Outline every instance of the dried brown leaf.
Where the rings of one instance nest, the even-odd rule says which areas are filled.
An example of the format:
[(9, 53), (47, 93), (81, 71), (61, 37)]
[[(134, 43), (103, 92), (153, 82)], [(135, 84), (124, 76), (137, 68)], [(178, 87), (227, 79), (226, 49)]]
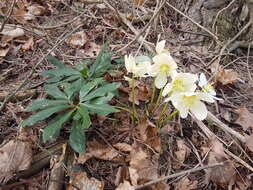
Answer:
[(235, 81), (239, 79), (238, 73), (231, 69), (222, 69), (220, 70), (219, 70), (215, 78), (217, 78), (215, 79), (221, 83), (221, 84), (225, 85), (234, 83)]
[(157, 174), (158, 166), (158, 156), (156, 155), (152, 155), (152, 156), (139, 145), (141, 144), (134, 143), (133, 145), (133, 149), (130, 154), (129, 172), (132, 185), (136, 186), (138, 184), (148, 181), (153, 180), (158, 178), (158, 172)]
[(9, 48), (2, 49), (1, 47), (0, 52), (0, 57), (5, 57), (9, 51), (11, 49)]
[(99, 142), (95, 141), (91, 141), (87, 143), (87, 146), (86, 153), (83, 153), (79, 155), (77, 162), (82, 164), (86, 162), (89, 159), (94, 157), (99, 159), (113, 161), (123, 161), (125, 160), (124, 156), (120, 154), (117, 150), (104, 144), (100, 144)]
[(227, 155), (225, 154), (224, 149), (222, 143), (219, 142), (218, 139), (213, 139), (211, 142), (212, 145), (211, 150), (209, 153), (208, 160), (208, 164), (214, 164), (222, 162), (225, 164), (222, 166), (211, 168), (206, 170), (206, 183), (209, 183), (207, 182), (212, 181), (220, 185), (226, 189), (231, 186), (235, 183), (236, 173), (235, 167), (233, 162), (230, 160), (229, 160)]
[(25, 51), (32, 49), (33, 49), (34, 44), (34, 40), (33, 37), (30, 37), (26, 43), (22, 45), (22, 49)]
[(249, 112), (247, 108), (244, 106), (239, 107), (238, 109), (234, 110), (239, 116), (235, 122), (237, 124), (243, 127), (243, 131), (244, 129), (245, 131), (250, 128), (252, 128), (253, 130), (253, 113)]
[(84, 172), (73, 172), (70, 177), (71, 177), (70, 184), (67, 188), (67, 190), (76, 190), (76, 186), (79, 190), (103, 190), (104, 188), (104, 183), (94, 178), (88, 178), (86, 173)]
[(11, 179), (16, 172), (24, 170), (30, 167), (30, 166), (32, 159), (32, 149), (31, 142), (28, 137), (29, 133), (26, 131), (22, 131), (24, 132), (20, 134), (18, 139), (16, 140), (12, 140), (7, 143), (0, 148), (0, 183), (5, 183), (10, 179)]
[(158, 128), (152, 123), (148, 120), (147, 119), (143, 119), (136, 128), (137, 133), (137, 138), (138, 138), (151, 147), (156, 151), (159, 152), (161, 151), (161, 140), (159, 136), (158, 135)]
[(145, 1), (143, 0), (133, 0), (134, 5), (139, 6), (143, 5)]
[(134, 186), (133, 186), (127, 181), (125, 181), (119, 185), (116, 189), (117, 190), (135, 190)]
[(253, 135), (249, 136), (246, 137), (246, 142), (245, 143), (246, 145), (249, 149), (250, 150), (253, 152)]
[(197, 187), (198, 181), (194, 180), (194, 181), (189, 180), (188, 177), (185, 177), (183, 178), (178, 182), (174, 184), (173, 184), (175, 188), (175, 190), (190, 190), (197, 189)]
[(37, 4), (32, 4), (34, 5), (30, 5), (28, 8), (27, 6), (28, 12), (29, 13), (32, 15), (37, 16), (42, 16), (45, 12), (45, 8), (44, 7)]
[(182, 140), (177, 140), (178, 151), (175, 152), (175, 154), (178, 160), (182, 163), (184, 162), (186, 158), (189, 154), (191, 152), (190, 148), (189, 148), (186, 146), (184, 141)]
[(85, 32), (83, 31), (79, 31), (81, 32), (77, 32), (69, 36), (66, 40), (67, 43), (73, 48), (79, 48), (83, 46), (84, 46), (84, 45), (87, 41), (87, 36)]
[(1, 41), (3, 42), (7, 42), (15, 38), (20, 37), (25, 35), (23, 34), (25, 34), (23, 29), (10, 26), (11, 27), (5, 27), (3, 31), (1, 33), (3, 36)]
[(129, 170), (127, 166), (121, 166), (123, 167), (119, 167), (118, 169), (114, 183), (116, 186), (120, 186), (118, 185), (122, 183), (126, 180), (130, 181), (128, 180), (130, 180)]

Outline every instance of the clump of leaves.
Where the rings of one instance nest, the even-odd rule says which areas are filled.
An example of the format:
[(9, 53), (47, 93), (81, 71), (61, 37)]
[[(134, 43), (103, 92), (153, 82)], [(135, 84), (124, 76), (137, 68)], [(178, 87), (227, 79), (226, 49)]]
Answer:
[(64, 123), (69, 122), (71, 127), (69, 138), (69, 143), (74, 150), (78, 152), (84, 152), (86, 139), (85, 130), (91, 126), (90, 114), (94, 114), (107, 115), (119, 111), (107, 103), (116, 95), (116, 90), (119, 86), (119, 83), (110, 83), (102, 79), (101, 77), (111, 66), (110, 62), (111, 60), (111, 53), (106, 53), (103, 47), (95, 62), (92, 65), (84, 67), (80, 70), (68, 67), (55, 58), (49, 56), (49, 60), (58, 67), (43, 73), (52, 77), (47, 81), (49, 84), (45, 86), (45, 90), (48, 95), (48, 98), (34, 100), (26, 109), (27, 112), (38, 111), (36, 113), (27, 119), (21, 122), (21, 126), (31, 126), (37, 122), (45, 119), (51, 116), (55, 116), (43, 130), (43, 141), (45, 142), (52, 137), (57, 137)]

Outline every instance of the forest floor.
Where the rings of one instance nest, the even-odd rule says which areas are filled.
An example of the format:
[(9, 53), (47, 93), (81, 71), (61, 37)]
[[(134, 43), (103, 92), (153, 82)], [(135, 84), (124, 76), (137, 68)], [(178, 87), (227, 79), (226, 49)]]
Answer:
[[(96, 190), (107, 189), (129, 190), (136, 189), (158, 190), (169, 189), (181, 190), (202, 189), (229, 189), (240, 190), (253, 189), (253, 106), (252, 53), (250, 48), (238, 48), (230, 52), (223, 48), (227, 41), (222, 41), (206, 28), (201, 28), (184, 15), (185, 10), (179, 10), (167, 1), (148, 1), (137, 0), (129, 1), (78, 0), (74, 1), (52, 0), (41, 1), (37, 0), (1, 0), (0, 5), (1, 20), (0, 67), (0, 145), (0, 190), (15, 189), (25, 189), (29, 190), (46, 189), (54, 190), (63, 189), (73, 190), (78, 189)], [(87, 59), (95, 59), (104, 42), (109, 42), (110, 49), (114, 52), (113, 59), (121, 60), (112, 64), (120, 64), (116, 69), (103, 75), (105, 80), (121, 82), (118, 95), (110, 102), (115, 105), (124, 105), (131, 109), (131, 91), (124, 78), (126, 71), (123, 65), (124, 55), (135, 54), (141, 55), (154, 53), (157, 40), (166, 40), (166, 47), (177, 63), (181, 71), (199, 74), (204, 73), (214, 84), (219, 99), (214, 105), (208, 105), (209, 114), (207, 120), (199, 121), (189, 116), (185, 119), (176, 116), (160, 128), (155, 125), (163, 109), (162, 105), (157, 107), (151, 117), (145, 117), (145, 106), (152, 96), (152, 86), (149, 79), (139, 80), (135, 90), (137, 103), (136, 108), (141, 120), (136, 125), (132, 125), (131, 116), (126, 110), (106, 116), (92, 115), (92, 125), (87, 132), (87, 144), (86, 153), (79, 154), (72, 151), (67, 144), (69, 130), (66, 124), (59, 137), (46, 143), (42, 142), (42, 131), (48, 121), (42, 121), (31, 127), (20, 127), (19, 123), (31, 115), (24, 110), (34, 99), (47, 97), (43, 88), (46, 77), (39, 74), (55, 67), (45, 59), (47, 55), (53, 56), (71, 67)], [(223, 162), (223, 166), (214, 166), (208, 169), (200, 168), (204, 166)], [(198, 31), (192, 31), (191, 25), (197, 26)], [(164, 176), (169, 176), (166, 180), (156, 182)], [(165, 114), (170, 114), (172, 108), (169, 107)], [(152, 182), (146, 187), (142, 186), (147, 182)], [(194, 171), (187, 172), (190, 168)]]

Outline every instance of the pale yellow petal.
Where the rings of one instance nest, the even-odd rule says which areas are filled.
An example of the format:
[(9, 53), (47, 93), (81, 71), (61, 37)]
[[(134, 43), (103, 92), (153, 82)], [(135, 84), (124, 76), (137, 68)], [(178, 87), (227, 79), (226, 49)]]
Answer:
[(197, 101), (190, 109), (191, 113), (199, 120), (204, 120), (207, 116), (207, 109), (204, 103), (203, 103), (199, 101)]
[(159, 73), (155, 79), (155, 86), (159, 89), (163, 88), (167, 82), (167, 77), (166, 73)]
[(161, 54), (164, 50), (166, 41), (165, 40), (161, 40), (163, 41), (158, 42), (155, 49), (156, 49), (157, 54)]

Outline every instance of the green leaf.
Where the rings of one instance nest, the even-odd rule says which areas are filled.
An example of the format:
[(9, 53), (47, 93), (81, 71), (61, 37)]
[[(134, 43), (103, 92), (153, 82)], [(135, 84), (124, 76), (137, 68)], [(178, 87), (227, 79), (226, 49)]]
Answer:
[(65, 93), (58, 89), (60, 88), (56, 87), (54, 88), (48, 87), (46, 88), (45, 89), (46, 93), (51, 96), (55, 98), (56, 99), (63, 99), (68, 100), (68, 98)]
[(42, 99), (38, 99), (34, 101), (26, 108), (25, 112), (26, 110), (26, 112), (30, 112), (32, 111), (45, 109), (49, 107), (60, 105), (68, 104), (68, 101), (64, 100), (54, 100)]
[(80, 153), (85, 151), (86, 138), (84, 130), (82, 126), (81, 125), (81, 121), (74, 121), (72, 126), (71, 128), (71, 132), (69, 137), (69, 141), (70, 145), (75, 151)]
[(88, 111), (86, 107), (82, 105), (80, 105), (79, 109), (78, 107), (78, 112), (79, 112), (82, 118), (82, 126), (85, 128), (89, 128), (91, 124), (91, 122)]
[(39, 121), (43, 120), (55, 113), (68, 108), (71, 108), (71, 106), (67, 105), (58, 105), (60, 106), (51, 107), (42, 111), (39, 112), (29, 117), (28, 119), (24, 120), (19, 124), (22, 126), (30, 126), (34, 124)]
[(46, 76), (48, 75), (50, 76), (51, 75), (60, 77), (58, 76), (65, 76), (80, 75), (81, 77), (81, 73), (77, 70), (73, 69), (69, 67), (65, 67), (63, 68), (58, 69), (60, 68), (58, 68), (49, 70), (42, 73), (41, 74), (42, 76)]
[(46, 59), (52, 64), (59, 68), (64, 68), (67, 66), (64, 64), (56, 58), (52, 56), (47, 56)]
[(147, 62), (151, 62), (151, 59), (147, 56), (139, 56), (135, 57), (135, 59), (136, 63), (141, 64), (139, 63)]
[(58, 135), (60, 130), (62, 126), (70, 117), (75, 110), (70, 110), (68, 111), (67, 111), (55, 117), (53, 120), (48, 126), (43, 129), (43, 141), (46, 142), (49, 138), (54, 137)]
[(106, 48), (108, 47), (108, 43), (105, 43), (102, 47), (97, 57), (95, 62), (94, 62), (90, 68), (90, 73), (89, 75), (94, 77), (98, 77), (103, 75), (103, 73), (104, 73), (109, 70), (109, 69), (112, 65), (111, 64), (112, 54), (110, 51), (109, 53), (105, 52)]
[(103, 97), (100, 97), (92, 99), (89, 103), (92, 104), (105, 104), (109, 102), (114, 96), (116, 94), (112, 93), (108, 93), (108, 95)]
[(120, 85), (120, 83), (111, 83), (107, 84), (91, 92), (86, 96), (81, 99), (82, 101), (86, 101), (92, 99), (96, 97), (100, 97), (105, 95), (106, 93), (111, 92), (117, 89)]
[(96, 86), (104, 80), (102, 78), (98, 78), (96, 79), (95, 79), (91, 82), (86, 83), (81, 89), (80, 91), (79, 98), (81, 102), (89, 92)]
[(102, 115), (107, 115), (114, 112), (118, 112), (119, 111), (112, 106), (107, 104), (94, 104), (82, 103), (79, 105), (82, 105), (88, 109), (90, 111), (94, 113), (96, 113)]

